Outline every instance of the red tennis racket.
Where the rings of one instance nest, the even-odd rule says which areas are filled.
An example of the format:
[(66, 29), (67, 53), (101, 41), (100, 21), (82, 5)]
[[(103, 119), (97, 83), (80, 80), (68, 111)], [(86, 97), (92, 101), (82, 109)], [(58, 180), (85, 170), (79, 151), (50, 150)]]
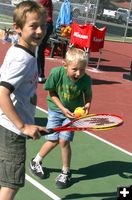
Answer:
[[(49, 129), (49, 134), (56, 132), (65, 131), (78, 131), (95, 130), (110, 130), (108, 129), (116, 127), (124, 123), (122, 117), (114, 114), (89, 114), (91, 115), (82, 116), (84, 117), (77, 118), (66, 124), (64, 126), (52, 128), (53, 129)], [(41, 135), (44, 135), (42, 132)]]

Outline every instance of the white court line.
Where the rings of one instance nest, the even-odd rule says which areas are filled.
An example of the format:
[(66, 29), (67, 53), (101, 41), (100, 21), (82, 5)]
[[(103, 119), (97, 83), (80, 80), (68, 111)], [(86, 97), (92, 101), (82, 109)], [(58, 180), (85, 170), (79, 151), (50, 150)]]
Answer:
[(26, 180), (36, 187), (44, 193), (54, 200), (61, 200), (61, 198), (57, 196), (45, 187), (35, 180), (28, 175), (26, 173)]
[[(48, 196), (52, 198), (54, 200), (61, 200), (61, 198), (57, 196), (45, 187), (32, 178), (26, 174), (26, 180), (28, 181), (33, 185), (39, 189)], [(106, 141), (108, 140), (103, 139), (100, 137), (95, 135), (90, 132), (86, 131), (84, 131), (85, 133), (105, 143), (111, 146), (124, 153), (130, 156), (132, 156), (132, 153), (123, 149), (123, 148), (118, 147), (120, 146), (115, 145), (110, 142)], [(37, 110), (38, 109), (46, 113), (48, 113), (46, 110), (41, 108), (37, 106)]]
[[(34, 179), (28, 175), (27, 176), (27, 173), (25, 177), (28, 182), (29, 182), (44, 193), (52, 199), (55, 200), (61, 200), (61, 198), (56, 195), (41, 184)], [(36, 108), (46, 113), (49, 113), (47, 111), (39, 107)]]

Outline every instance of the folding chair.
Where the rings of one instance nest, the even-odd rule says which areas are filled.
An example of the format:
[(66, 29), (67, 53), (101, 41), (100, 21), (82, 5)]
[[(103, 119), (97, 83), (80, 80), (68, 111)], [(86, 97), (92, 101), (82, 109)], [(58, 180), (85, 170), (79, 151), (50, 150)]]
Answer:
[(106, 30), (106, 27), (100, 28), (95, 27), (97, 26), (93, 26), (92, 41), (90, 52), (99, 52), (99, 56), (96, 69), (100, 69), (99, 68), (101, 57), (102, 51), (104, 46), (104, 42)]
[(106, 29), (106, 27), (101, 28), (99, 29), (93, 25), (91, 24), (86, 24), (84, 25), (78, 24), (74, 21), (72, 24), (72, 28), (70, 40), (70, 47), (73, 46), (84, 50), (88, 53), (88, 57), (90, 57), (90, 53), (93, 52), (100, 52), (100, 54), (97, 65), (97, 70), (99, 67), (99, 65), (101, 57), (102, 49), (104, 45), (104, 41)]
[(87, 52), (89, 52), (90, 48), (91, 50), (92, 41), (93, 25), (89, 24), (85, 24), (85, 25), (78, 24), (74, 21), (72, 24), (71, 28), (72, 26), (72, 29), (70, 39), (70, 46), (76, 46), (74, 47), (79, 48), (85, 50)]

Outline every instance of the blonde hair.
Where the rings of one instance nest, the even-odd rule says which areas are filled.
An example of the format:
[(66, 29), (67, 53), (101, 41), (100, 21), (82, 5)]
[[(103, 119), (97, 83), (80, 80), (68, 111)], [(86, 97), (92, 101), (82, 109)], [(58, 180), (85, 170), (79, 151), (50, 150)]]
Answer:
[(24, 1), (20, 3), (16, 6), (16, 7), (13, 14), (13, 21), (19, 28), (23, 28), (26, 22), (27, 13), (30, 13), (35, 12), (39, 14), (45, 16), (43, 17), (47, 18), (47, 12), (45, 8), (40, 4), (34, 1)]
[(67, 67), (70, 63), (75, 62), (73, 63), (78, 64), (86, 66), (88, 63), (88, 54), (84, 51), (82, 49), (74, 48), (69, 48), (66, 54), (65, 60)]

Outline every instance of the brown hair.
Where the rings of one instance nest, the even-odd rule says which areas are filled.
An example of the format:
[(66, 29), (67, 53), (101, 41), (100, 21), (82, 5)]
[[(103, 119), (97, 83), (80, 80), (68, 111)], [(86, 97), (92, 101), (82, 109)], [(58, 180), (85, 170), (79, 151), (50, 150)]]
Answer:
[(43, 17), (47, 18), (47, 12), (45, 8), (40, 4), (34, 1), (24, 1), (20, 3), (16, 6), (16, 7), (13, 14), (13, 22), (16, 23), (17, 26), (21, 28), (23, 28), (24, 24), (25, 25), (27, 13), (35, 12), (39, 14), (45, 16)]

